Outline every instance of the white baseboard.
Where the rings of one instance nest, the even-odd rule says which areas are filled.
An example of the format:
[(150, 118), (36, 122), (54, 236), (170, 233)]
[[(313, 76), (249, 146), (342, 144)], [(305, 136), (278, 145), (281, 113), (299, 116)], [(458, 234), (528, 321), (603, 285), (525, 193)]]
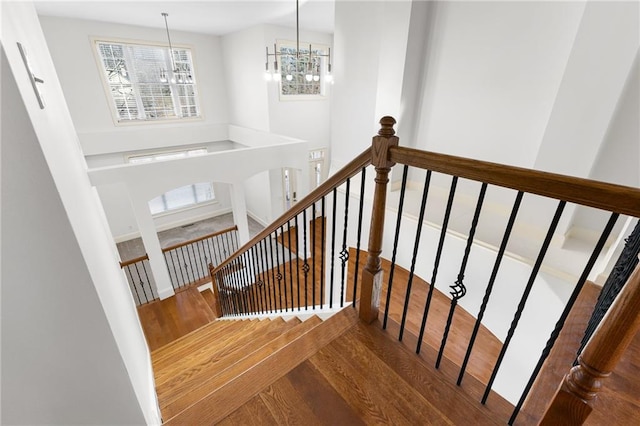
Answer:
[(271, 223), (268, 223), (263, 220), (256, 214), (247, 209), (247, 215), (252, 219), (257, 222), (264, 227), (265, 227)]

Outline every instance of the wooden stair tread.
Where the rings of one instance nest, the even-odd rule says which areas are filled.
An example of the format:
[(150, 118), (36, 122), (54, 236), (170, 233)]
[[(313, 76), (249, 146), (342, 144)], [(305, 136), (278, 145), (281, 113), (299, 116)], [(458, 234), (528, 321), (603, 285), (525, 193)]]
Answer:
[(403, 380), (388, 366), (357, 340), (344, 341), (344, 335), (325, 347), (309, 360), (325, 377), (340, 394), (358, 413), (366, 424), (420, 424), (424, 423), (451, 424), (439, 410)]
[[(370, 325), (360, 324), (344, 336), (344, 338), (357, 341), (364, 345), (389, 366), (393, 369), (395, 373), (422, 395), (427, 400), (436, 406), (440, 412), (456, 424), (464, 424), (470, 417), (474, 419), (474, 424), (480, 425), (485, 424), (492, 425), (502, 423), (494, 420), (495, 414), (461, 390), (450, 377), (445, 377), (441, 371), (435, 369), (433, 365), (427, 365), (424, 360), (406, 347), (393, 340), (393, 338), (379, 328), (378, 324)], [(476, 379), (467, 377), (466, 382)]]
[(310, 319), (293, 328), (263, 347), (248, 355), (219, 376), (220, 381), (218, 386), (209, 388), (209, 393), (191, 401), (191, 405), (178, 410), (167, 410), (163, 413), (168, 420), (167, 424), (179, 425), (190, 424), (214, 423), (224, 418), (268, 386), (285, 375), (291, 370), (357, 323), (357, 314), (354, 309), (347, 308), (320, 324), (308, 324)]
[(158, 397), (162, 406), (167, 405), (190, 390), (209, 382), (218, 374), (239, 360), (239, 354), (249, 353), (256, 348), (261, 347), (293, 327), (297, 326), (297, 323), (282, 322), (281, 324), (273, 323), (270, 327), (257, 329), (248, 334), (242, 336), (224, 348), (210, 352), (206, 358), (198, 359), (188, 365), (185, 363), (178, 375), (174, 374), (162, 383), (156, 385)]
[(254, 347), (253, 350), (246, 354), (239, 354), (236, 362), (223, 370), (219, 370), (216, 374), (209, 377), (197, 386), (191, 388), (186, 392), (173, 399), (167, 404), (162, 406), (163, 412), (168, 418), (174, 417), (190, 406), (199, 402), (243, 373), (247, 370), (255, 367), (264, 357), (276, 352), (283, 343), (294, 340), (309, 330), (315, 327), (321, 320), (317, 317), (313, 317), (260, 347)]
[(189, 345), (184, 346), (181, 350), (175, 350), (172, 356), (166, 359), (161, 363), (154, 363), (156, 374), (156, 383), (160, 384), (164, 382), (166, 377), (170, 377), (182, 371), (200, 363), (205, 362), (213, 356), (221, 357), (241, 346), (251, 342), (251, 340), (271, 330), (277, 330), (281, 327), (287, 325), (282, 319), (273, 321), (263, 321), (251, 324), (247, 324), (243, 327), (232, 330), (223, 335), (216, 335), (207, 340), (199, 341), (197, 346)]
[(180, 348), (192, 341), (196, 341), (200, 339), (205, 338), (207, 334), (212, 333), (223, 332), (222, 329), (229, 327), (243, 327), (244, 321), (234, 321), (216, 320), (199, 328), (151, 352), (151, 356), (154, 362), (158, 362), (164, 358), (171, 355), (172, 351), (177, 348)]
[[(256, 320), (250, 321), (244, 321), (217, 321), (185, 336), (170, 347), (162, 348), (162, 350), (156, 353), (152, 353), (152, 358), (154, 367), (159, 368), (166, 364), (172, 364), (171, 358), (175, 358), (183, 353), (185, 348), (189, 348), (193, 351), (226, 338), (239, 330), (244, 330), (262, 327), (266, 324)], [(229, 324), (221, 324), (223, 323), (231, 323)]]
[[(422, 346), (419, 356), (426, 364), (429, 371), (441, 374), (445, 383), (455, 385), (459, 372), (460, 367), (448, 359), (446, 355), (442, 357), (440, 368), (436, 371), (435, 366), (438, 351), (425, 342)], [(498, 394), (490, 390), (490, 394), (484, 407), (490, 411), (492, 417), (500, 420), (506, 422), (513, 412), (514, 406)], [(391, 336), (398, 336), (399, 324), (389, 318), (387, 325), (387, 329), (384, 333), (388, 334), (388, 338), (403, 346), (406, 351), (413, 353), (417, 343), (417, 336), (405, 329), (402, 342), (399, 342)], [(485, 390), (485, 385), (469, 374), (465, 374), (461, 386), (456, 387), (465, 391), (469, 398), (474, 401), (479, 405)], [(372, 327), (377, 327), (382, 334), (381, 323), (377, 321), (373, 323)], [(524, 416), (523, 412), (519, 416)]]

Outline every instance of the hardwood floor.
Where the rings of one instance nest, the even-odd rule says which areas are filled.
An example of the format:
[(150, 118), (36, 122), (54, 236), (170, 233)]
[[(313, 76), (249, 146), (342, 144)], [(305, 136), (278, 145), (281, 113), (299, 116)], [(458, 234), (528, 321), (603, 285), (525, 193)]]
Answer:
[(177, 292), (174, 296), (164, 300), (157, 300), (138, 307), (138, 314), (151, 352), (207, 324), (216, 318), (213, 311), (199, 293), (196, 287), (189, 287)]

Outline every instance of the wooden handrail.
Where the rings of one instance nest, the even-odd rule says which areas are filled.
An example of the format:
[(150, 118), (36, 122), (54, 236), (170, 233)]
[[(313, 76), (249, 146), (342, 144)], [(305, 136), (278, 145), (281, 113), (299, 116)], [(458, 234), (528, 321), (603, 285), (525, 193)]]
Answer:
[(560, 388), (540, 424), (545, 425), (582, 425), (593, 409), (593, 404), (602, 385), (602, 380), (610, 375), (634, 337), (640, 330), (640, 264), (630, 278), (578, 359), (579, 364), (571, 369), (570, 373), (566, 375)]
[(580, 178), (477, 160), (408, 148), (395, 146), (390, 148), (390, 155), (389, 160), (393, 162), (478, 181), (574, 203), (640, 218), (640, 189), (631, 187), (601, 182)]
[(212, 233), (190, 240), (173, 245), (162, 249), (163, 253), (191, 244), (210, 238), (230, 232), (238, 229), (237, 225)]
[(123, 268), (130, 265), (144, 260), (148, 260), (149, 259), (147, 254), (144, 255), (136, 258), (135, 258), (125, 261), (120, 261), (119, 263), (121, 268)]
[(241, 247), (231, 256), (215, 268), (214, 273), (226, 266), (250, 248), (295, 217), (314, 203), (318, 201), (324, 196), (328, 194), (336, 187), (340, 185), (349, 178), (355, 175), (364, 167), (370, 164), (371, 160), (371, 148), (368, 148), (350, 162), (302, 199), (254, 237), (248, 242)]

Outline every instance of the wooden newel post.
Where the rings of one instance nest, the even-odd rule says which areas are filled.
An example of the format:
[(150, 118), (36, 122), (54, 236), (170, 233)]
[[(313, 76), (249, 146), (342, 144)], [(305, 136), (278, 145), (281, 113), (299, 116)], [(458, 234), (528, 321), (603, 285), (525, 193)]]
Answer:
[(376, 171), (374, 194), (369, 238), (367, 262), (363, 270), (360, 301), (360, 319), (368, 324), (378, 318), (379, 302), (383, 272), (381, 268), (380, 255), (382, 251), (382, 243), (383, 239), (387, 186), (389, 179), (388, 175), (394, 163), (388, 160), (390, 147), (398, 145), (399, 138), (395, 136), (393, 126), (396, 122), (393, 117), (385, 116), (380, 121), (381, 127), (377, 136), (373, 137), (372, 146), (372, 163)]
[(214, 272), (215, 268), (214, 268), (213, 264), (209, 263), (209, 270), (211, 278), (213, 294), (214, 294), (214, 300), (215, 304), (214, 313), (218, 319), (223, 316), (223, 314), (220, 299), (219, 291)]
[(564, 379), (540, 425), (583, 425), (593, 408), (593, 403), (602, 385), (602, 380), (610, 375), (630, 343), (640, 329), (640, 264), (636, 268), (578, 359), (579, 364), (571, 369)]

